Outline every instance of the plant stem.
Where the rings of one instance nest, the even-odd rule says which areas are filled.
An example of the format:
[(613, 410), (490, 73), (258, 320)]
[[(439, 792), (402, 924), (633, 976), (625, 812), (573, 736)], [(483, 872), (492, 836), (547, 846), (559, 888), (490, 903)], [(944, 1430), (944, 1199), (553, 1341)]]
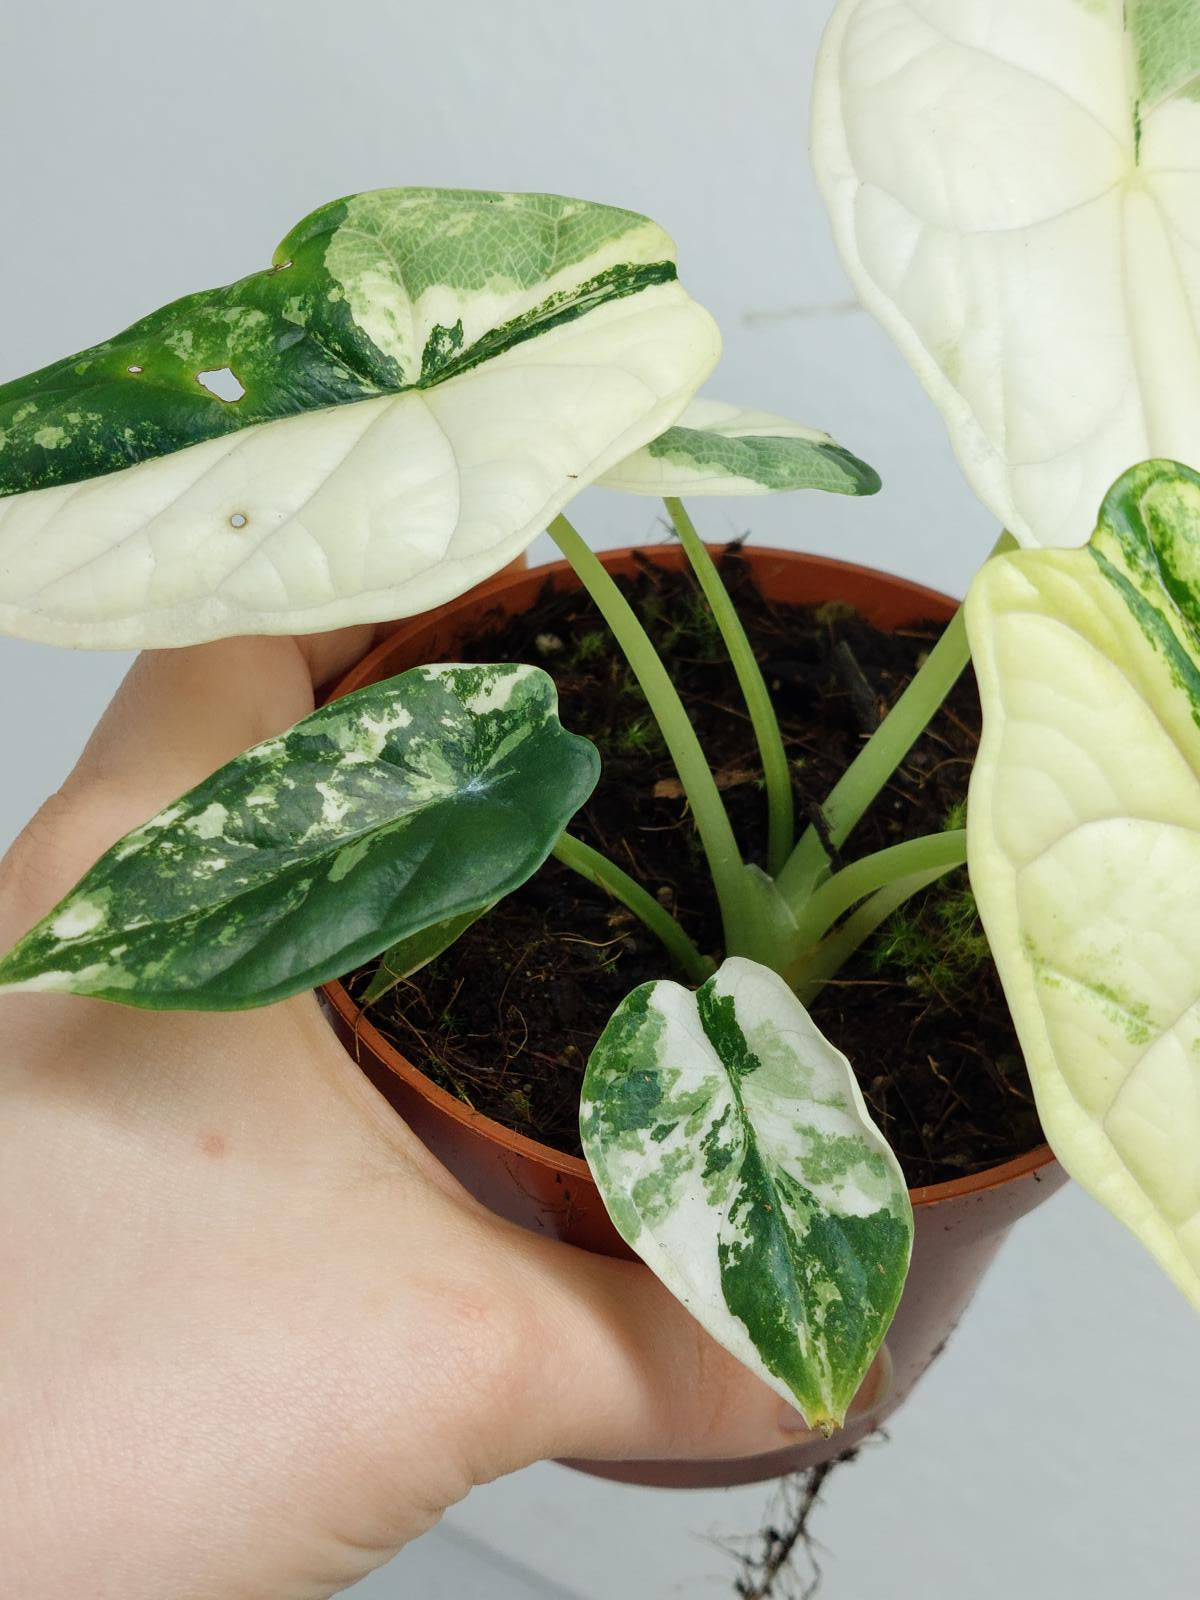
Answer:
[[(822, 808), (824, 830), (808, 827), (779, 876), (779, 888), (793, 908), (800, 906), (825, 875), (829, 860), (828, 842), (835, 849), (844, 842), (935, 715), (970, 659), (963, 611), (961, 606), (897, 702), (837, 783)], [(1016, 541), (1004, 530), (988, 556), (995, 556), (1015, 547)]]
[(606, 856), (570, 835), (563, 834), (551, 853), (557, 860), (606, 892), (641, 920), (647, 929), (657, 937), (674, 960), (680, 972), (697, 985), (704, 982), (715, 970), (713, 962), (705, 957), (677, 921), (658, 900)]
[(548, 530), (607, 622), (641, 686), (673, 760), (693, 814), (721, 908), (727, 947), (737, 948), (744, 943), (743, 925), (748, 915), (744, 890), (745, 868), (721, 797), (698, 739), (674, 685), (643, 626), (602, 563), (564, 516), (557, 516)]
[(790, 967), (784, 976), (804, 1005), (811, 1006), (823, 987), (866, 940), (910, 898), (955, 868), (952, 863), (928, 868), (908, 877), (897, 879), (872, 895), (813, 951)]
[[(923, 732), (967, 664), (970, 651), (961, 607), (893, 707), (838, 781), (822, 807), (828, 843), (835, 848), (843, 843)], [(826, 869), (829, 860), (826, 844), (815, 827), (809, 826), (780, 875), (779, 882), (782, 892), (793, 906), (805, 900)]]
[(742, 692), (758, 744), (766, 785), (768, 817), (768, 873), (774, 878), (782, 871), (795, 843), (794, 808), (791, 773), (773, 704), (746, 632), (712, 558), (679, 498), (666, 498), (664, 504), (719, 629)]
[(906, 841), (859, 859), (842, 869), (822, 884), (807, 900), (797, 915), (798, 942), (802, 950), (816, 946), (839, 919), (861, 900), (895, 882), (931, 871), (942, 873), (966, 861), (966, 829), (955, 829)]

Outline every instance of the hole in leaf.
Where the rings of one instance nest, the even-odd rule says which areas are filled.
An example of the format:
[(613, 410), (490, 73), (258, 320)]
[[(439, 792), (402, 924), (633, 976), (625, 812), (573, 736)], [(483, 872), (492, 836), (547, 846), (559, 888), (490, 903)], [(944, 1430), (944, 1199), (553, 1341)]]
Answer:
[(293, 263), (291, 259), (289, 259), (275, 264), (275, 271), (281, 271), (286, 270), (292, 267)]
[(143, 369), (141, 365), (131, 364), (127, 367), (127, 371), (131, 374), (138, 374), (142, 373)]
[(196, 375), (198, 383), (215, 397), (227, 403), (232, 403), (241, 399), (247, 391), (229, 367), (220, 369), (200, 372)]
[(231, 515), (229, 519), (230, 525), (239, 529), (247, 525), (248, 519), (245, 514), (238, 512)]

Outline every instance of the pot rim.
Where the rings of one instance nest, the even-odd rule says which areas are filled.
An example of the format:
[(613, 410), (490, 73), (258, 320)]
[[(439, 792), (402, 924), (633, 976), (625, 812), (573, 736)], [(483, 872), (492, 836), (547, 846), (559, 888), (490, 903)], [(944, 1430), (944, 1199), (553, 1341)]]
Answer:
[[(450, 1119), (525, 1160), (579, 1181), (594, 1182), (586, 1162), (517, 1132), (461, 1102), (409, 1062), (364, 1015), (339, 979), (321, 986), (325, 996), (358, 1045), (359, 1039), (396, 1076)], [(463, 613), (474, 612), (517, 583), (576, 577), (569, 562), (561, 560), (519, 571), (505, 571), (432, 613), (404, 620), (327, 691), (324, 699), (335, 699), (370, 682), (376, 665), (392, 651), (398, 634), (426, 625), (442, 626)], [(909, 1189), (912, 1207), (928, 1207), (973, 1196), (1039, 1172), (1056, 1160), (1051, 1147), (1044, 1142), (1024, 1154), (966, 1177)], [(943, 593), (900, 576), (834, 558), (746, 543), (741, 549), (749, 557), (765, 557), (826, 572), (861, 576), (903, 587), (917, 601), (953, 611), (961, 603)], [(626, 561), (645, 554), (670, 566), (685, 565), (686, 555), (678, 544), (624, 546), (599, 552), (605, 561)], [(708, 546), (715, 553), (727, 548), (723, 543)]]

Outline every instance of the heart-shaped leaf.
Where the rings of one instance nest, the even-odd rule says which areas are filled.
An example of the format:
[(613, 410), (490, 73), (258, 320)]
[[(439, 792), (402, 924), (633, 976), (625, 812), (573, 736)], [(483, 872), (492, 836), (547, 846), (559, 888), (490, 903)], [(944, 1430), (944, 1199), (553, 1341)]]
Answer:
[(278, 1000), (335, 977), (402, 940), (485, 907), (522, 884), (543, 863), (568, 821), (593, 790), (600, 766), (593, 745), (560, 727), (554, 684), (536, 667), (507, 665), (420, 667), (337, 700), (278, 736), (250, 749), (110, 849), (62, 902), (0, 961), (0, 988), (74, 992), (156, 1009), (239, 1009)]
[(899, 1165), (870, 1118), (846, 1058), (824, 1038), (782, 980), (765, 966), (733, 957), (695, 993), (665, 980), (637, 988), (617, 1010), (590, 1058), (583, 1088), (581, 1131), (588, 1162), (618, 1231), (714, 1338), (802, 1411), (809, 1425), (828, 1431), (840, 1425), (893, 1317), (907, 1272), (912, 1238), (911, 1208)]
[(0, 628), (26, 637), (90, 648), (185, 644), (233, 633), (299, 632), (416, 613), (453, 597), (514, 559), (584, 485), (673, 422), (719, 355), (716, 326), (677, 283), (673, 242), (649, 220), (629, 212), (560, 197), (443, 190), (381, 190), (353, 196), (313, 212), (281, 244), (272, 270), (169, 304), (111, 340), (0, 387), (0, 514)]
[(1026, 552), (993, 559), (978, 576), (968, 598), (968, 628), (984, 709), (984, 733), (969, 792), (968, 839), (972, 883), (1023, 1046), (1046, 1135), (1067, 1170), (1133, 1230), (1185, 1292), (1200, 1307), (1200, 474), (1172, 463), (1150, 462), (1127, 473), (1108, 494), (1091, 544), (1082, 550)]
[(881, 483), (875, 471), (840, 446), (828, 435), (766, 412), (748, 410), (712, 400), (693, 400), (676, 424), (598, 478), (599, 487), (662, 497), (705, 495), (745, 495), (807, 489), (857, 495), (875, 494)]
[(1074, 546), (1087, 542), (1100, 501), (1117, 475), (1150, 455), (1193, 458), (1200, 433), (1200, 261), (1194, 220), (1200, 192), (1200, 0), (840, 0), (823, 43), (813, 109), (813, 156), (841, 252), (862, 300), (892, 335), (943, 413), (964, 471), (978, 495), (1023, 545)]

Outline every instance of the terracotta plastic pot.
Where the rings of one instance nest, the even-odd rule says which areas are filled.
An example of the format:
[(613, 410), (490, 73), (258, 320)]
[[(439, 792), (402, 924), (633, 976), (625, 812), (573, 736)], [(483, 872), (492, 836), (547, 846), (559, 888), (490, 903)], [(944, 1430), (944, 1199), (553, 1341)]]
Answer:
[[(1044, 1144), (1022, 1157), (969, 1178), (912, 1190), (916, 1227), (911, 1273), (887, 1341), (891, 1381), (880, 1382), (878, 1369), (868, 1378), (861, 1408), (833, 1440), (802, 1434), (795, 1446), (775, 1454), (737, 1461), (588, 1463), (586, 1470), (623, 1481), (672, 1487), (724, 1486), (757, 1481), (820, 1464), (853, 1446), (895, 1412), (944, 1346), (1008, 1231), (1018, 1219), (1055, 1192), (1066, 1177)], [(363, 1017), (343, 986), (335, 981), (324, 989), (334, 1026), (365, 1072), (429, 1148), (483, 1204), (520, 1225), (604, 1255), (632, 1258), (609, 1219), (586, 1164), (521, 1135), (470, 1109), (431, 1082)], [(334, 695), (344, 694), (419, 664), (459, 659), (459, 645), (493, 619), (530, 609), (548, 578), (559, 588), (578, 588), (578, 580), (566, 562), (505, 574), (445, 607), (401, 626), (335, 686)], [(890, 630), (921, 620), (948, 620), (956, 606), (948, 597), (895, 577), (823, 558), (748, 547), (744, 552), (766, 597), (788, 603), (852, 602), (873, 624)], [(629, 576), (638, 571), (633, 551), (620, 549), (603, 556), (608, 571)], [(681, 548), (668, 545), (641, 553), (669, 570), (686, 565)]]

